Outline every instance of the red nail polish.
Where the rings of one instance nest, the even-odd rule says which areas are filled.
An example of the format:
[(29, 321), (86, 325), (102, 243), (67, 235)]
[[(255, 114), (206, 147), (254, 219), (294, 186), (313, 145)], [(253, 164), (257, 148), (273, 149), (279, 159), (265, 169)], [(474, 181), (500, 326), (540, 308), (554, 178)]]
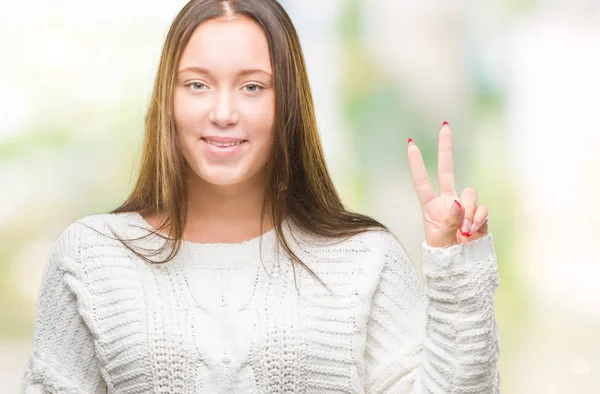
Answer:
[(454, 200), (454, 202), (452, 205), (451, 212), (452, 216), (457, 217), (458, 217), (463, 213), (461, 204), (456, 200)]
[(442, 125), (442, 127), (446, 125), (448, 125), (450, 124), (446, 121), (444, 121)]
[(409, 145), (412, 141), (413, 142), (412, 138), (408, 138), (408, 143)]

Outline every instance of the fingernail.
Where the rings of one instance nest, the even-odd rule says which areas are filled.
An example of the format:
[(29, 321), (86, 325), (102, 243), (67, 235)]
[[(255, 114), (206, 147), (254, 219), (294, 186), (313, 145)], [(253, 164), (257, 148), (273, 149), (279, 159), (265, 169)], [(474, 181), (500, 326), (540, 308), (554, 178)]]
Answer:
[(412, 138), (408, 138), (408, 144), (412, 143), (413, 142)]
[(463, 236), (466, 236), (471, 228), (471, 224), (469, 219), (464, 219), (463, 222), (461, 229), (461, 232)]
[(477, 229), (477, 224), (475, 223), (473, 223), (470, 229), (469, 234), (472, 235)]
[(460, 215), (462, 211), (462, 207), (460, 203), (456, 200), (454, 200), (454, 203), (452, 209), (452, 213), (456, 216), (460, 216)]
[(448, 125), (450, 124), (446, 121), (445, 120), (442, 124), (442, 128), (443, 127), (446, 125), (450, 126)]

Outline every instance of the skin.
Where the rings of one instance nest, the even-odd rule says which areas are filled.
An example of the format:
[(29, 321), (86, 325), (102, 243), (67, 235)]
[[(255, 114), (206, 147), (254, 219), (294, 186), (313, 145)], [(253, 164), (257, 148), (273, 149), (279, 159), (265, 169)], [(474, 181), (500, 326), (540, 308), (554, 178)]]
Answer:
[[(241, 242), (261, 235), (260, 216), (266, 184), (266, 164), (271, 153), (275, 112), (275, 95), (273, 87), (272, 69), (267, 39), (261, 28), (252, 20), (243, 16), (208, 20), (196, 28), (182, 55), (178, 68), (174, 90), (174, 116), (179, 146), (190, 169), (187, 175), (190, 198), (184, 240), (205, 243), (222, 243)], [(216, 157), (210, 154), (205, 138), (211, 136), (240, 138), (246, 141), (240, 146), (241, 151), (230, 157)], [(263, 224), (262, 233), (273, 227), (272, 219), (268, 215)], [(147, 221), (154, 226), (158, 225), (161, 218), (148, 216)]]
[[(459, 200), (456, 195), (452, 145), (452, 130), (445, 121), (439, 133), (438, 158), (438, 184), (441, 196), (436, 196), (434, 189), (430, 181), (418, 146), (410, 140), (408, 146), (408, 159), (413, 182), (421, 207), (423, 215), (426, 240), (427, 244), (433, 247), (446, 248), (476, 240), (488, 234), (488, 224), (487, 220), (489, 213), (488, 206), (477, 204), (477, 191), (472, 188), (464, 188)], [(452, 215), (453, 207), (456, 208), (457, 215)]]

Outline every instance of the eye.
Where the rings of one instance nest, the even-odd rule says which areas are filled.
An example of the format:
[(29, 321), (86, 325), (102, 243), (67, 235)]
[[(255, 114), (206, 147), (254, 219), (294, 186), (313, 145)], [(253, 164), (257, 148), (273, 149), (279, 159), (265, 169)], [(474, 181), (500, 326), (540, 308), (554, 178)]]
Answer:
[(195, 91), (206, 90), (207, 86), (204, 83), (200, 82), (192, 82), (184, 86), (189, 87), (190, 87), (192, 91)]
[(252, 93), (256, 93), (261, 92), (259, 91), (263, 89), (263, 87), (257, 83), (249, 83), (243, 87), (246, 91), (247, 92)]

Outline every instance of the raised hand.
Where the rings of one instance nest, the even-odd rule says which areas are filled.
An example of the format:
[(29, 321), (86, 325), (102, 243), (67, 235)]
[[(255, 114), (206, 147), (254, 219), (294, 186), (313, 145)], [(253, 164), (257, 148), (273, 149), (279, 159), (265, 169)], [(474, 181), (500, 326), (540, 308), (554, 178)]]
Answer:
[(440, 196), (436, 196), (434, 188), (429, 179), (420, 150), (410, 138), (408, 144), (408, 158), (414, 186), (421, 206), (424, 222), (425, 237), (427, 244), (433, 247), (441, 247), (445, 248), (455, 245), (472, 241), (487, 235), (488, 231), (488, 207), (484, 205), (477, 205), (477, 191), (472, 188), (465, 188), (462, 192), (459, 200), (456, 194), (452, 146), (452, 132), (447, 122), (443, 122), (439, 135), (438, 160), (438, 181)]

